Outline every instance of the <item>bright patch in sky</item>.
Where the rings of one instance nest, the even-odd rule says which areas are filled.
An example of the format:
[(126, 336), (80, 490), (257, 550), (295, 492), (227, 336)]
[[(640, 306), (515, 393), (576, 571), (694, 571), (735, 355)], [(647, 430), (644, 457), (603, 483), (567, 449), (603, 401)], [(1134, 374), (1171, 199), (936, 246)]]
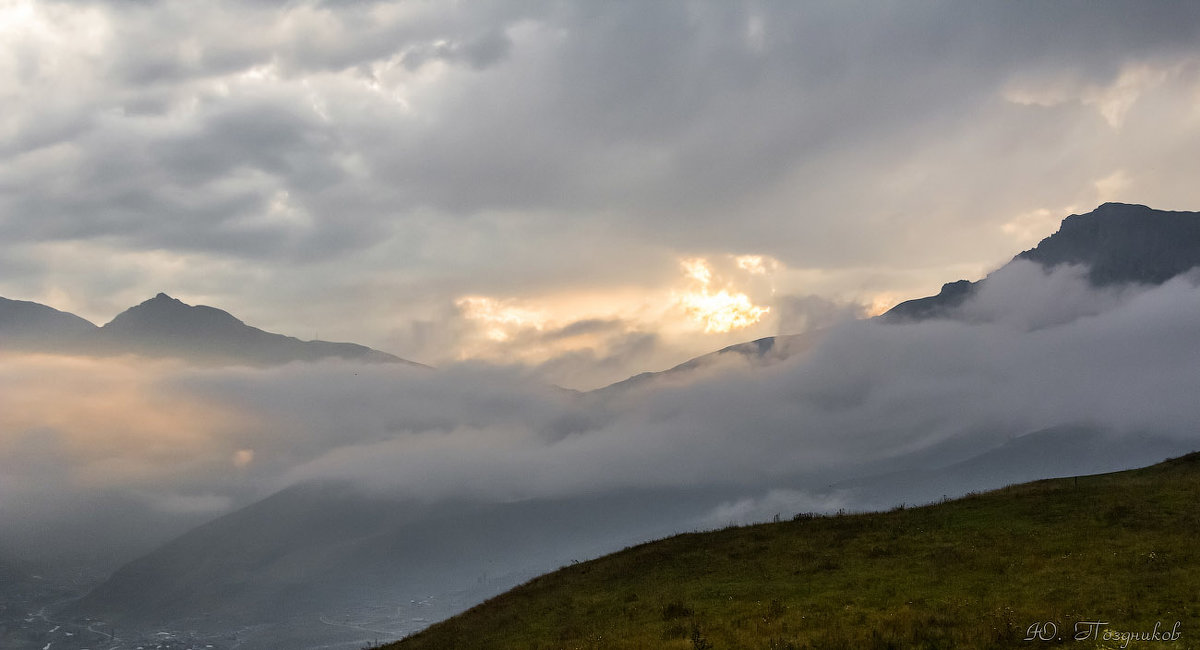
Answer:
[(864, 315), (869, 318), (881, 315), (889, 310), (899, 304), (902, 300), (892, 293), (880, 293), (871, 297), (865, 309)]
[(743, 255), (735, 257), (735, 261), (738, 267), (754, 275), (764, 275), (768, 273), (768, 270), (773, 270), (778, 267), (778, 262), (771, 258), (760, 255)]
[[(666, 368), (695, 356), (695, 350), (735, 343), (745, 338), (778, 333), (779, 320), (772, 320), (776, 283), (785, 266), (771, 256), (758, 254), (706, 256), (690, 256), (677, 259), (679, 272), (646, 278), (646, 282), (622, 287), (503, 295), (469, 294), (458, 297), (453, 303), (458, 322), (448, 331), (456, 345), (453, 360), (488, 360), (501, 363), (550, 364), (560, 385), (596, 387), (628, 376), (627, 360), (636, 360), (637, 368)], [(600, 370), (583, 370), (594, 365)]]
[(753, 305), (745, 294), (732, 294), (725, 290), (714, 293), (704, 292), (684, 294), (681, 298), (681, 304), (691, 317), (704, 325), (704, 332), (726, 332), (736, 329), (742, 329), (759, 321), (763, 315), (770, 311), (770, 307), (761, 307)]
[(1020, 105), (1050, 107), (1057, 106), (1073, 101), (1096, 110), (1111, 128), (1118, 129), (1122, 127), (1131, 108), (1147, 92), (1161, 85), (1172, 75), (1176, 75), (1183, 66), (1156, 67), (1144, 64), (1126, 65), (1116, 78), (1107, 84), (1085, 83), (1068, 75), (1060, 75), (1049, 78), (1019, 80), (1004, 89), (1003, 94), (1006, 100)]
[[(680, 261), (685, 273), (696, 284), (691, 290), (679, 296), (679, 304), (694, 321), (702, 325), (705, 333), (724, 332), (744, 328), (757, 323), (771, 308), (754, 305), (746, 294), (725, 289), (713, 291), (714, 275), (706, 259), (692, 258)], [(735, 259), (740, 267), (752, 273), (766, 273), (760, 256), (743, 256)]]
[(465, 317), (484, 325), (488, 339), (499, 342), (508, 341), (515, 330), (530, 327), (541, 330), (547, 317), (538, 311), (518, 306), (485, 296), (466, 296), (456, 301), (456, 305), (461, 309)]
[(234, 466), (240, 469), (248, 467), (253, 461), (255, 453), (253, 449), (239, 449), (232, 455), (232, 462)]

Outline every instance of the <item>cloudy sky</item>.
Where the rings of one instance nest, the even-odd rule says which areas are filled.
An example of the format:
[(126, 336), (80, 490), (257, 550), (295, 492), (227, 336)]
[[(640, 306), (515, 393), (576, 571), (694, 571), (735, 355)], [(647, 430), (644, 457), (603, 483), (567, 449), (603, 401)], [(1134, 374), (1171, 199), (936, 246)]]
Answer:
[(467, 358), (526, 365), (560, 385), (590, 387), (758, 336), (798, 332), (883, 309), (959, 278), (976, 279), (1055, 230), (1061, 217), (1113, 199), (1168, 209), (1197, 209), (1200, 137), (1200, 6), (1195, 3), (829, 2), (136, 2), (0, 0), (0, 296), (42, 302), (101, 323), (161, 290), (190, 303), (217, 305), (260, 327), (305, 338), (353, 340), (436, 366)]

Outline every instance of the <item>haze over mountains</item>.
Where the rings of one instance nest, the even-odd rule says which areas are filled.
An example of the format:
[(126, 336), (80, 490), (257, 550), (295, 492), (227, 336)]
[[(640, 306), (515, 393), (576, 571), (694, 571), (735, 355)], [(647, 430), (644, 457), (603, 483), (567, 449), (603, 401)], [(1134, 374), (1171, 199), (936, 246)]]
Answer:
[[(109, 377), (110, 360), (89, 361), (98, 378), (80, 388), (91, 401), (106, 399), (115, 380), (154, 391), (144, 439), (159, 450), (141, 465), (100, 452), (73, 451), (81, 469), (35, 495), (0, 497), (0, 507), (35, 507), (62, 485), (104, 485), (108, 493), (149, 505), (126, 522), (174, 513), (212, 520), (122, 567), (71, 610), (132, 629), (240, 629), (251, 647), (301, 647), (300, 643), (361, 645), (382, 633), (401, 635), (543, 570), (655, 536), (812, 510), (876, 508), (935, 499), (1036, 477), (1104, 471), (1148, 463), (1196, 449), (1200, 364), (1200, 279), (1200, 213), (1165, 213), (1141, 206), (1106, 204), (1089, 214), (1068, 217), (1059, 231), (981, 281), (953, 284), (937, 296), (901, 304), (882, 317), (806, 334), (754, 341), (582, 396), (548, 387), (506, 369), (468, 364), (430, 372), (399, 363), (359, 363), (379, 355), (304, 357), (305, 343), (253, 330), (218, 309), (189, 307), (162, 295), (121, 315), (103, 328), (32, 303), (3, 303), (0, 342), (32, 335), (30, 322), (51, 322), (64, 352), (94, 353), (99, 330), (123, 331), (125, 351), (202, 361), (244, 359), (239, 367), (134, 368)], [(47, 418), (40, 425), (9, 424), (29, 431), (1, 471), (19, 477), (17, 463), (51, 463), (37, 444), (82, 448), (91, 427)], [(22, 389), (16, 369), (7, 384)]]

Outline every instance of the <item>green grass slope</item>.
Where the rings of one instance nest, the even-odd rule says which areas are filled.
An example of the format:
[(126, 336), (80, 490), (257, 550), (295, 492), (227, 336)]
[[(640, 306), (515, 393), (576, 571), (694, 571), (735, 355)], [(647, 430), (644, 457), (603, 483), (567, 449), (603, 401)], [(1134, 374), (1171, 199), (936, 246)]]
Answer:
[[(1193, 454), (1145, 469), (1086, 477), (1038, 481), (935, 505), (870, 514), (821, 517), (682, 535), (646, 544), (550, 573), (386, 648), (392, 650), (440, 648), (599, 649), (986, 648), (1067, 646), (1075, 648), (1200, 648), (1200, 454)], [(1153, 634), (1158, 623), (1158, 636), (1177, 639), (1144, 641), (1122, 635)]]

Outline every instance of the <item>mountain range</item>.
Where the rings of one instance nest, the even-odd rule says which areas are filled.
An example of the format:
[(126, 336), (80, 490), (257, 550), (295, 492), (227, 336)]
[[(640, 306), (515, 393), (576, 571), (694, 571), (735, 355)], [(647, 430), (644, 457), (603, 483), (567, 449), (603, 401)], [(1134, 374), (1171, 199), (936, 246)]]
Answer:
[[(0, 298), (0, 349), (113, 356), (123, 354), (179, 358), (198, 363), (237, 363), (262, 366), (328, 358), (421, 365), (363, 345), (315, 340), (308, 341), (260, 330), (215, 307), (185, 304), (164, 292), (117, 315), (112, 321), (100, 327), (76, 315), (33, 302)], [(1027, 260), (1049, 269), (1064, 265), (1086, 265), (1089, 279), (1096, 287), (1127, 283), (1159, 284), (1200, 264), (1200, 220), (1195, 212), (1157, 210), (1141, 205), (1109, 202), (1086, 214), (1071, 214), (1062, 221), (1059, 231), (1041, 241), (1035, 248), (1017, 254), (1012, 261)], [(679, 376), (736, 356), (760, 365), (769, 364), (809, 350), (824, 332), (772, 336), (734, 345), (687, 361), (665, 371), (645, 372), (592, 392), (609, 396), (668, 377)], [(962, 280), (946, 283), (936, 295), (902, 302), (876, 318), (894, 323), (953, 317), (953, 312), (988, 282), (988, 277), (977, 281)]]
[(269, 332), (250, 326), (223, 310), (203, 305), (189, 305), (161, 292), (154, 297), (119, 314), (102, 328), (78, 316), (36, 303), (0, 298), (0, 347), (30, 352), (66, 353), (105, 356), (128, 354), (155, 357), (172, 357), (200, 363), (233, 363), (261, 366), (334, 358), (359, 361), (419, 364), (358, 344), (299, 339)]
[[(262, 625), (276, 625), (248, 647), (300, 647), (305, 640), (335, 643), (331, 617), (353, 615), (392, 602), (389, 626), (343, 625), (339, 641), (359, 645), (380, 635), (412, 631), (549, 568), (693, 526), (715, 505), (745, 496), (733, 489), (625, 490), (560, 500), (532, 499), (510, 503), (468, 501), (435, 507), (400, 498), (371, 495), (329, 482), (301, 483), (195, 529), (121, 568), (70, 610), (74, 615), (99, 617), (124, 626), (263, 630)], [(363, 346), (294, 339), (258, 330), (215, 308), (189, 306), (161, 293), (99, 328), (75, 316), (33, 303), (0, 301), (0, 345), (31, 350), (180, 357), (188, 360), (266, 365), (331, 357), (368, 361), (411, 363)], [(878, 507), (936, 499), (943, 495), (986, 489), (1055, 472), (1082, 474), (1116, 469), (1190, 451), (1188, 443), (1150, 431), (1138, 439), (1115, 439), (1101, 426), (1067, 424), (1039, 431), (1008, 431), (994, 448), (955, 451), (959, 460), (946, 466), (932, 459), (948, 457), (934, 449), (917, 450), (830, 487), (830, 494), (856, 492)], [(1048, 270), (1064, 265), (1085, 265), (1092, 285), (1160, 284), (1200, 264), (1200, 212), (1162, 212), (1137, 205), (1107, 203), (1088, 214), (1067, 216), (1059, 230), (1009, 264), (1032, 262)], [(767, 338), (732, 346), (659, 373), (645, 373), (594, 392), (588, 399), (602, 402), (677, 378), (735, 355), (765, 366), (807, 352), (821, 336), (820, 332)], [(957, 309), (988, 284), (989, 278), (949, 283), (936, 295), (899, 304), (877, 319), (882, 325), (957, 318)], [(1030, 459), (1051, 458), (1064, 462), (1030, 464)], [(293, 636), (279, 633), (284, 622)]]
[[(1089, 283), (1098, 287), (1126, 284), (1157, 285), (1200, 265), (1200, 213), (1188, 211), (1161, 211), (1144, 205), (1108, 202), (1085, 214), (1073, 214), (1064, 218), (1058, 231), (1040, 242), (1036, 247), (1017, 254), (1009, 262), (1032, 261), (1048, 271), (1064, 265), (1087, 267)], [(818, 330), (799, 334), (784, 334), (733, 345), (687, 361), (664, 371), (644, 372), (595, 391), (603, 395), (615, 395), (630, 389), (677, 377), (737, 357), (747, 360), (755, 365), (768, 365), (806, 351), (818, 342), (826, 330)], [(944, 284), (938, 294), (901, 302), (875, 318), (884, 323), (899, 323), (956, 317), (955, 311), (987, 284), (988, 277), (975, 281), (962, 279)]]

